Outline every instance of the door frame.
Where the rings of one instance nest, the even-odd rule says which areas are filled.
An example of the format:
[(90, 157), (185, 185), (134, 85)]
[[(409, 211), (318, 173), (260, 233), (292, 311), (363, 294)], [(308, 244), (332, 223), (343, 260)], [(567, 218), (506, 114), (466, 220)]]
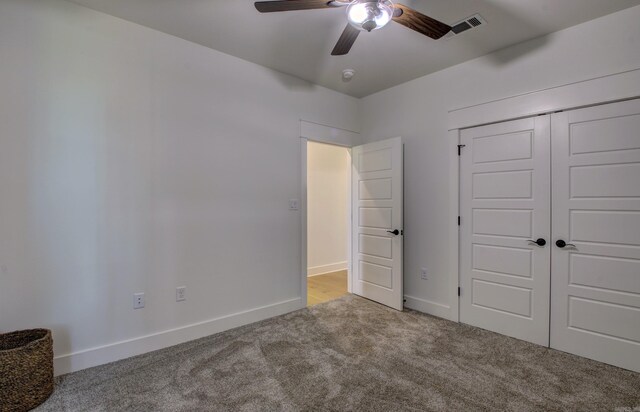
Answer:
[[(361, 137), (359, 133), (339, 128), (312, 122), (300, 120), (300, 180), (300, 196), (299, 203), (301, 230), (300, 236), (301, 258), (300, 268), (301, 276), (301, 299), (303, 308), (307, 306), (307, 279), (308, 275), (307, 260), (307, 207), (307, 149), (309, 141), (319, 143), (342, 147), (347, 149), (351, 158), (351, 148), (361, 144)], [(352, 243), (351, 197), (352, 188), (351, 177), (351, 166), (347, 172), (348, 181), (347, 186), (348, 194), (347, 199), (349, 211), (348, 215), (347, 244), (349, 253), (347, 254), (348, 292), (352, 293), (352, 258), (351, 247)]]
[(468, 128), (558, 112), (640, 98), (640, 68), (631, 70), (526, 93), (471, 106), (448, 110), (449, 196), (449, 245), (450, 249), (449, 258), (450, 275), (449, 284), (449, 312), (433, 314), (456, 322), (460, 321), (460, 297), (458, 292), (460, 285), (460, 228), (458, 221), (460, 214), (460, 157), (458, 153), (460, 141), (460, 131)]

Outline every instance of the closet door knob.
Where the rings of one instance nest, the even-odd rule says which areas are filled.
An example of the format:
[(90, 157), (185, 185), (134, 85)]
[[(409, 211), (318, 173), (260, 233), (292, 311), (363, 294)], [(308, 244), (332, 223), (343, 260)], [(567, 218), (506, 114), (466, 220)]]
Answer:
[(570, 243), (566, 243), (564, 240), (560, 239), (556, 241), (556, 246), (560, 248), (565, 248), (566, 246), (575, 247), (573, 248), (577, 247), (575, 245)]
[(533, 240), (529, 239), (528, 242), (534, 244), (535, 244), (541, 247), (546, 245), (546, 240), (542, 238), (538, 238), (537, 240)]
[(393, 231), (387, 230), (387, 232), (397, 236), (400, 233), (398, 229), (394, 229)]

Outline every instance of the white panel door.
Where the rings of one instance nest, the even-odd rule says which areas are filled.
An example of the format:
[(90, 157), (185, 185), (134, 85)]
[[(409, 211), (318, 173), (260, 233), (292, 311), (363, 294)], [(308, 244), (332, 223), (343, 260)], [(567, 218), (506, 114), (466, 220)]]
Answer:
[[(560, 113), (552, 115), (553, 156), (552, 196), (553, 200), (552, 287), (551, 347), (640, 372), (640, 100), (624, 102)], [(568, 244), (562, 248), (554, 243), (560, 240)]]
[[(550, 228), (550, 116), (537, 117), (468, 129), (461, 132), (461, 144), (465, 145), (461, 155), (461, 212), (460, 268), (461, 280), (460, 315), (461, 322), (546, 346), (549, 344)], [(539, 240), (541, 245), (533, 242)]]
[(352, 236), (353, 292), (359, 295), (399, 310), (403, 309), (403, 162), (402, 143), (399, 137), (352, 148), (352, 174), (353, 178), (352, 191), (352, 219), (353, 225)]

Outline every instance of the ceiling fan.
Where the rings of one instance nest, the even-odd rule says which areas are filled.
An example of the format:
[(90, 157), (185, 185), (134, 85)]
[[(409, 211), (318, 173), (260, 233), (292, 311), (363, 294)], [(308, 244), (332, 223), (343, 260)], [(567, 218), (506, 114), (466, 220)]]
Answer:
[(275, 0), (255, 2), (256, 9), (262, 13), (277, 12), (297, 10), (323, 9), (341, 7), (347, 7), (347, 13), (348, 23), (333, 50), (331, 55), (344, 55), (348, 53), (361, 31), (370, 31), (380, 29), (392, 20), (404, 26), (434, 39), (439, 39), (452, 30), (450, 26), (414, 10), (402, 4), (394, 4), (389, 0)]

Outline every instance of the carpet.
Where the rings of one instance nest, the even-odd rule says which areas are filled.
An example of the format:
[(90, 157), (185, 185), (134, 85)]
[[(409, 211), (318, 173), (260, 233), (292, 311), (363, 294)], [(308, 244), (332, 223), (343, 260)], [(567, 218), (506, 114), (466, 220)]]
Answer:
[(398, 312), (362, 298), (350, 295), (339, 299), (180, 345), (59, 377), (53, 396), (37, 411), (404, 411), (471, 411), (475, 410), (528, 411), (625, 411), (640, 406), (640, 374), (479, 329), (411, 311)]

